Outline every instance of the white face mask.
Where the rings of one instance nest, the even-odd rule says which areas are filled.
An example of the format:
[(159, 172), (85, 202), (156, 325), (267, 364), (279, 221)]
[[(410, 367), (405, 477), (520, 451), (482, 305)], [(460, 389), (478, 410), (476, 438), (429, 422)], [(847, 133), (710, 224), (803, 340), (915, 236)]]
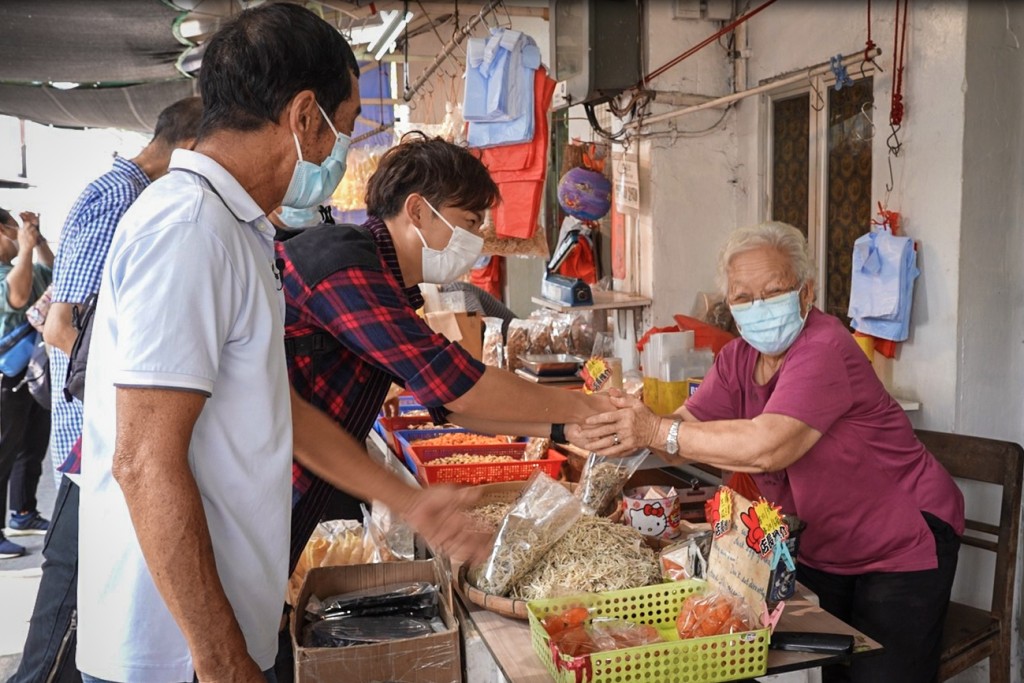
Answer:
[(423, 245), (422, 256), (423, 282), (440, 285), (449, 284), (470, 270), (482, 253), (484, 242), (483, 238), (474, 234), (463, 228), (454, 226), (424, 198), (423, 200), (433, 213), (452, 230), (452, 236), (444, 249), (439, 251), (429, 247), (420, 229), (413, 225)]

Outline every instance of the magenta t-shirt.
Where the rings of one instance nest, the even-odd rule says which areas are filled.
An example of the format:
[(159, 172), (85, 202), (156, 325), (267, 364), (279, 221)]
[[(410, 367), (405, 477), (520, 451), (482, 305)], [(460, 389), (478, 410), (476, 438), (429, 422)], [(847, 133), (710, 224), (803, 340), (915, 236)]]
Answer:
[(758, 352), (740, 338), (723, 347), (699, 389), (685, 405), (698, 420), (751, 419), (763, 413), (782, 414), (799, 420), (823, 434), (815, 446), (789, 467), (779, 471), (752, 475), (764, 497), (807, 523), (800, 540), (798, 560), (813, 568), (838, 574), (858, 574), (877, 571), (896, 572), (935, 569), (937, 562), (934, 538), (920, 512), (925, 511), (948, 523), (960, 536), (964, 528), (964, 496), (946, 471), (916, 438), (906, 414), (884, 388), (862, 350), (838, 319), (812, 308), (803, 331), (787, 353), (781, 367), (767, 384), (759, 387), (753, 379)]

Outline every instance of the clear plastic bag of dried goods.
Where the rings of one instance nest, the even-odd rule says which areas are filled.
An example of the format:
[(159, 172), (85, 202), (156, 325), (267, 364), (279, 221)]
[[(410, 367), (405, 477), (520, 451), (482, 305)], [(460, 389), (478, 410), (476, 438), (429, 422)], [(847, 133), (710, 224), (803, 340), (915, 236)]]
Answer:
[(551, 342), (552, 324), (553, 316), (552, 312), (545, 310), (540, 310), (533, 313), (528, 321), (529, 329), (529, 354), (534, 355), (552, 354), (551, 347)]
[(550, 341), (551, 354), (570, 354), (572, 350), (571, 332), (572, 326), (572, 315), (569, 313), (558, 313), (551, 316)]
[(631, 455), (620, 457), (606, 457), (591, 452), (583, 469), (575, 495), (580, 499), (584, 514), (597, 515), (607, 512), (612, 503), (621, 495), (625, 484), (632, 476), (650, 453), (649, 449), (642, 449)]
[(494, 317), (483, 317), (484, 328), (482, 352), (482, 361), (485, 365), (498, 368), (504, 367), (505, 363), (504, 354), (503, 319)]
[(547, 459), (549, 450), (552, 445), (550, 438), (534, 437), (528, 438), (524, 453), (524, 460), (530, 461)]
[(473, 583), (484, 592), (496, 595), (506, 595), (515, 583), (539, 562), (546, 552), (565, 535), (582, 514), (580, 503), (566, 488), (546, 474), (538, 470), (532, 475), (519, 498), (503, 519), (490, 555), (483, 565), (472, 570), (470, 576)]
[(505, 348), (505, 367), (512, 372), (524, 366), (520, 356), (528, 354), (530, 347), (530, 324), (529, 320), (515, 319), (509, 323), (506, 337)]

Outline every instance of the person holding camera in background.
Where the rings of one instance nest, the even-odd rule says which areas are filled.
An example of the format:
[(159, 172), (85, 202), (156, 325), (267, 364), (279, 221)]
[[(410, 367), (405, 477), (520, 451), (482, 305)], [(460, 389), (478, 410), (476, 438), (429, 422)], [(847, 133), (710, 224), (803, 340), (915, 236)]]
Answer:
[[(6, 529), (0, 532), (0, 560), (18, 557), (25, 553), (24, 547), (7, 539), (5, 535), (44, 535), (50, 523), (39, 514), (35, 496), (49, 439), (50, 413), (37, 403), (26, 388), (20, 386), (26, 372), (24, 368), (19, 374), (0, 377), (0, 507), (6, 511), (8, 483), (10, 487), (10, 519)], [(39, 231), (39, 215), (29, 212), (21, 212), (21, 229), (9, 211), (0, 208), (0, 334), (1, 338), (26, 321), (26, 310), (44, 293), (52, 278), (53, 254)]]

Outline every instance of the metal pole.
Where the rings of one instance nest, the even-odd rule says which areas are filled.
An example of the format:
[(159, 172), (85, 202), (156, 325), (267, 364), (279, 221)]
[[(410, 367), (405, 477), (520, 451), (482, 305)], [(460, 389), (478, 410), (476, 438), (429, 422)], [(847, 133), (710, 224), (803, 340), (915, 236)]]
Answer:
[(404, 90), (403, 98), (406, 102), (410, 101), (418, 90), (422, 87), (448, 56), (472, 31), (483, 19), (484, 15), (493, 11), (503, 0), (491, 0), (481, 12), (474, 16), (460, 29), (456, 33), (448, 43), (443, 47), (441, 51), (431, 64), (427, 66), (415, 82)]
[(27, 150), (25, 130), (25, 119), (19, 119), (19, 125), (21, 148), (21, 172), (18, 177), (27, 178)]
[[(829, 72), (831, 68), (830, 63), (822, 63), (807, 70), (748, 89), (699, 104), (632, 121), (624, 125), (628, 128), (636, 128), (673, 119), (694, 112), (717, 107), (784, 86), (806, 80), (811, 77)], [(848, 67), (865, 59), (866, 53), (862, 50), (843, 57), (843, 64)], [(875, 48), (867, 53), (867, 57), (872, 58), (881, 54), (881, 49)]]

